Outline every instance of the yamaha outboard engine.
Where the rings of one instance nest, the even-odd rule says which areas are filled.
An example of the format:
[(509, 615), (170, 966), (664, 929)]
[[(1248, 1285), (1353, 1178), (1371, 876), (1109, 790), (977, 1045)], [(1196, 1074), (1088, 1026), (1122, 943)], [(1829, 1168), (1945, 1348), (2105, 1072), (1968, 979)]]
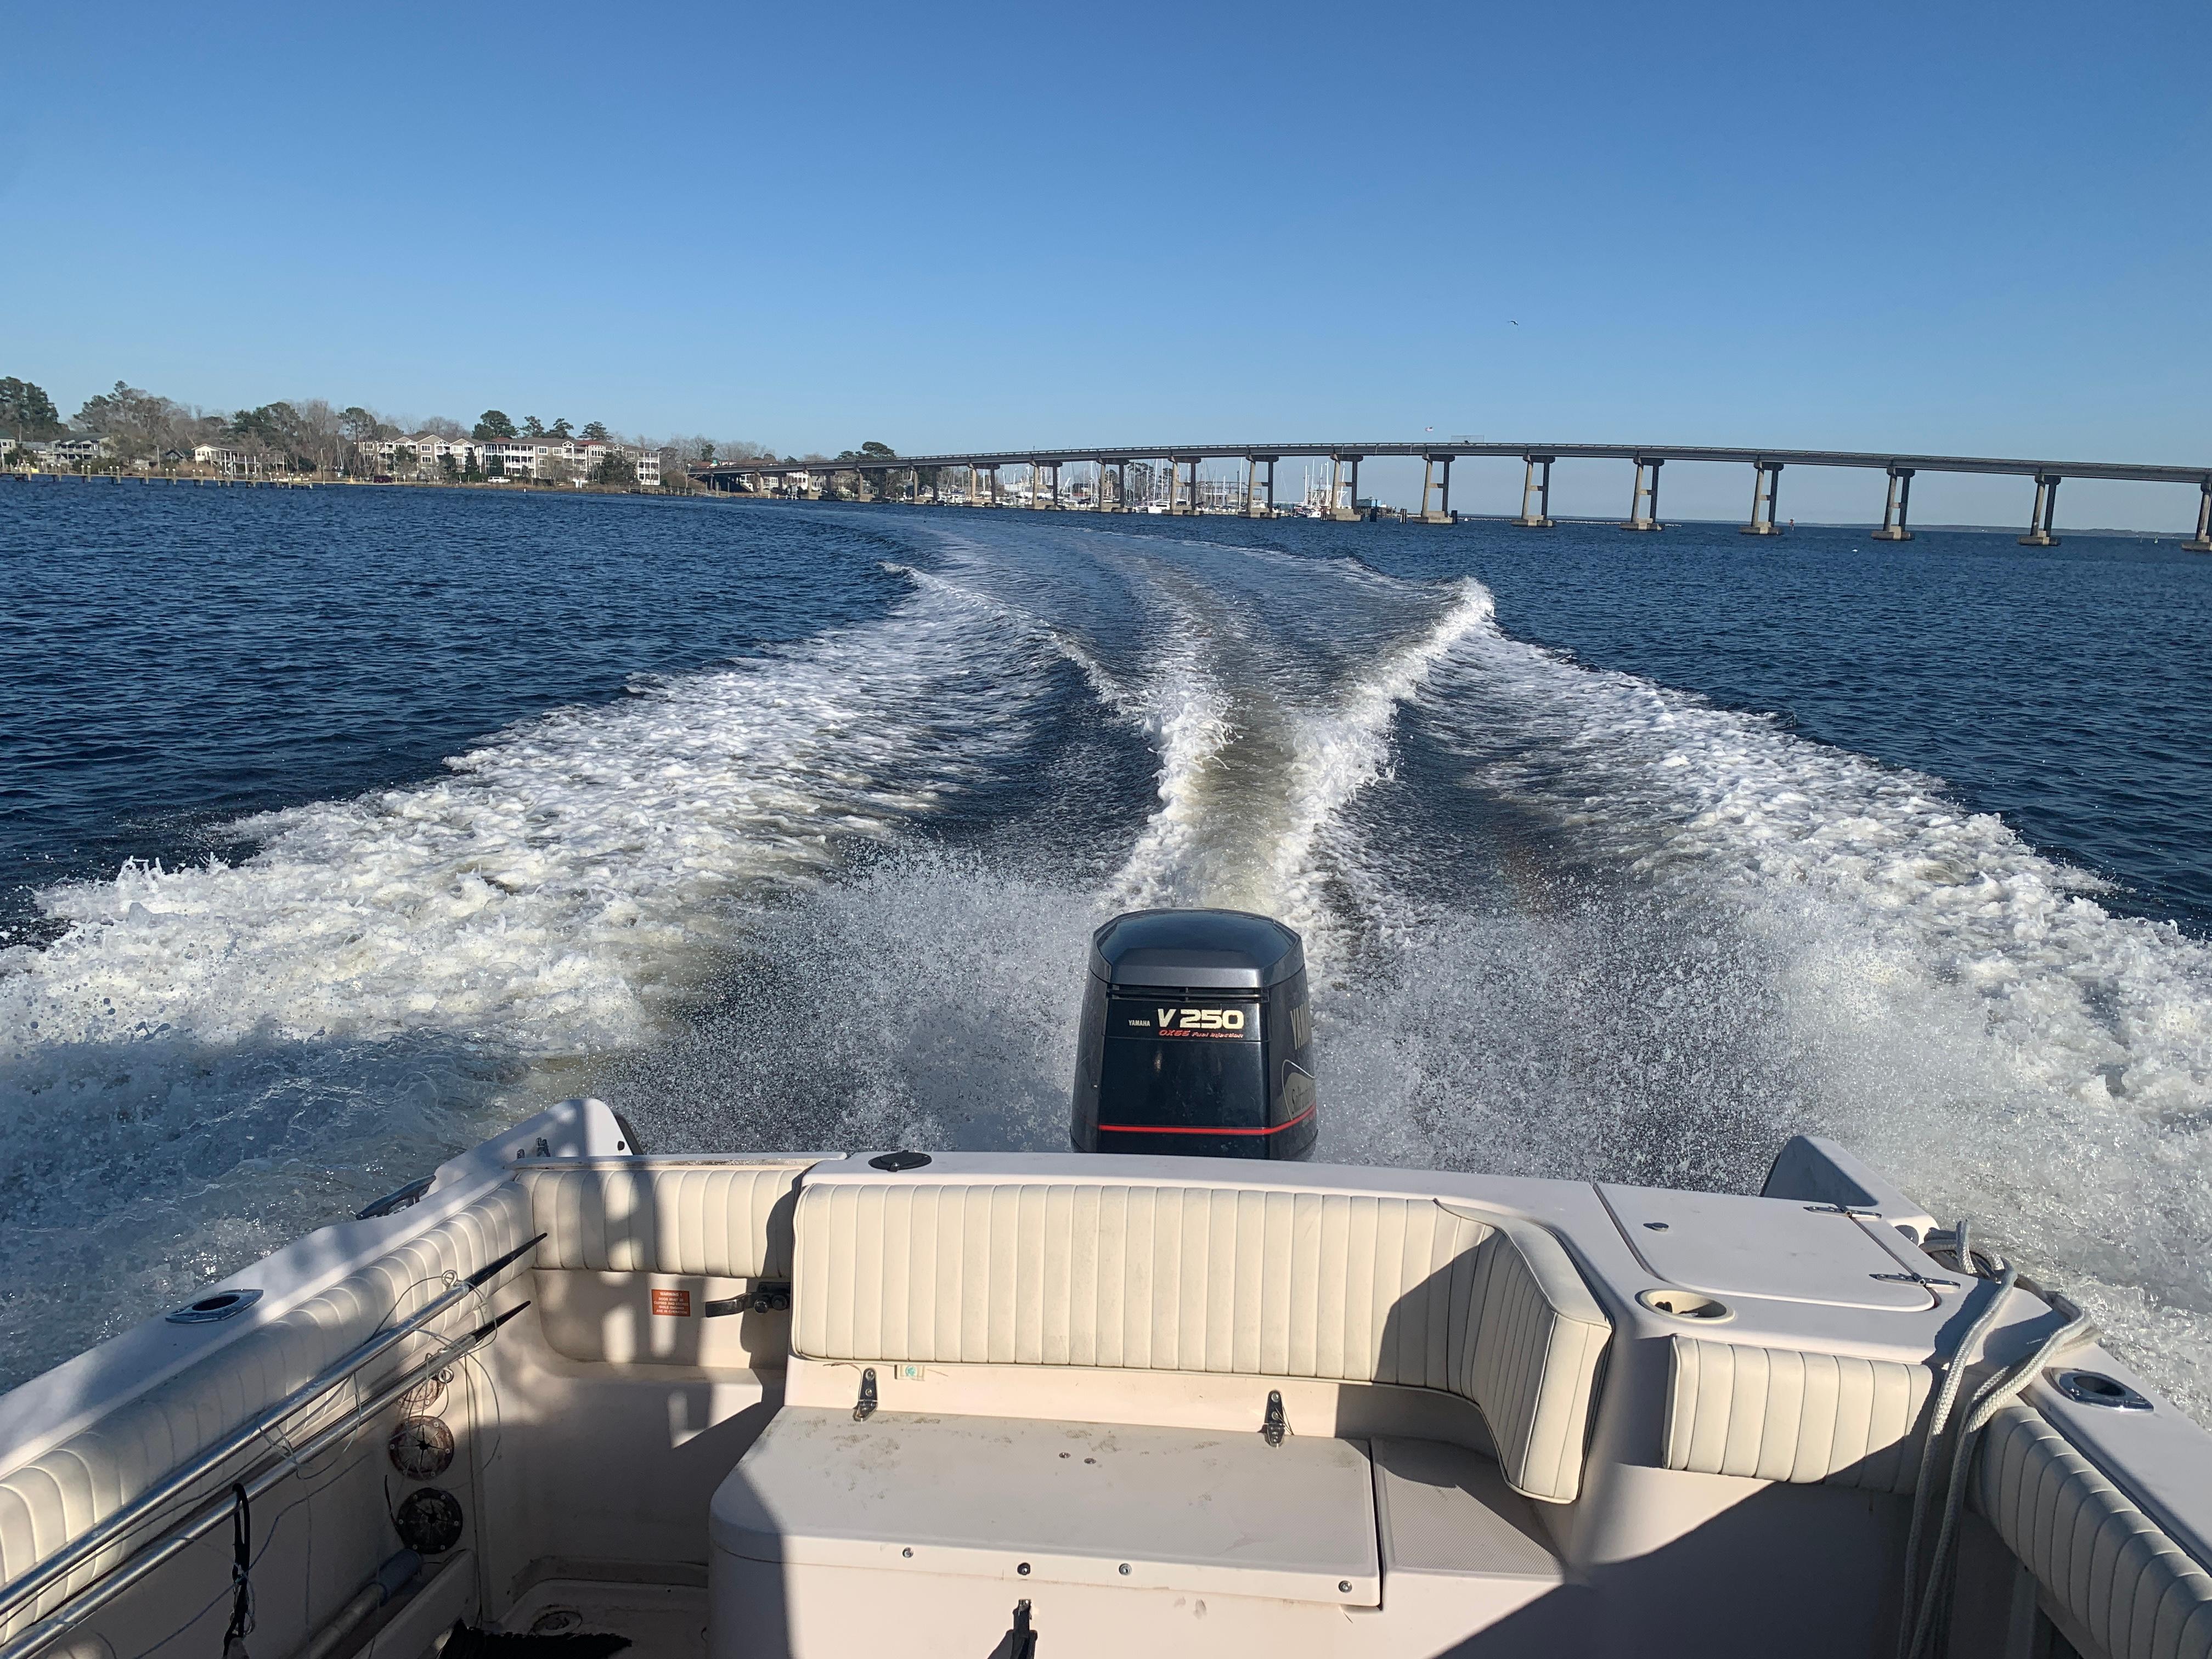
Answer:
[(1316, 1096), (1311, 1065), (1311, 1018), (1301, 940), (1296, 932), (1268, 918), (1234, 910), (1193, 909), (1126, 913), (1098, 928), (1092, 939), (1073, 1094), (1072, 1139), (1077, 1151), (1286, 1159), (1306, 1157), (1316, 1139)]

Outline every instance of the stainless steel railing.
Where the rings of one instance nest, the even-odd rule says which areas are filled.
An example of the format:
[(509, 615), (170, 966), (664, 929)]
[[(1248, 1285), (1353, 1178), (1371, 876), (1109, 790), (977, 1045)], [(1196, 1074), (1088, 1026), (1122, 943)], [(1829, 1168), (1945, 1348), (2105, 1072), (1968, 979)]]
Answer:
[[(284, 1420), (337, 1388), (473, 1293), (537, 1245), (546, 1235), (542, 1232), (457, 1281), (441, 1295), (399, 1322), (378, 1332), (295, 1390), (207, 1448), (64, 1547), (0, 1588), (0, 1621), (139, 1526), (155, 1511), (179, 1496)], [(0, 1659), (14, 1659), (21, 1649), (21, 1638), (0, 1651)]]

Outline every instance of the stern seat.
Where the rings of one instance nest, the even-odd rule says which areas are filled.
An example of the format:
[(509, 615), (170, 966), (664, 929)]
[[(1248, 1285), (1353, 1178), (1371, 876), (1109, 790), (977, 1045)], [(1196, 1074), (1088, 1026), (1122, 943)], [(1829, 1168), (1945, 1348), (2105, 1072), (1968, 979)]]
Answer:
[[(724, 1482), (713, 1507), (711, 1654), (831, 1655), (894, 1641), (905, 1652), (988, 1652), (1024, 1599), (1055, 1654), (1241, 1650), (1272, 1640), (1309, 1650), (1399, 1652), (1545, 1652), (1570, 1637), (1577, 1607), (1536, 1509), (1575, 1498), (1608, 1322), (1555, 1237), (1534, 1224), (1410, 1196), (1188, 1181), (962, 1173), (884, 1177), (817, 1168), (800, 1184), (794, 1213), (791, 1401)], [(1277, 1445), (1259, 1431), (1271, 1392), (1289, 1401), (1290, 1433)], [(864, 1375), (880, 1403), (856, 1415)]]

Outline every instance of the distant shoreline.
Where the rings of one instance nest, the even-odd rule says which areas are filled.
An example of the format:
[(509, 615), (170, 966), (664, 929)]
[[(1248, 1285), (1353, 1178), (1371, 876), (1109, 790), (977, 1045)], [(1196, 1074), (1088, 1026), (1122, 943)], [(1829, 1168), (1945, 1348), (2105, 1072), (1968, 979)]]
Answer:
[[(339, 478), (238, 478), (132, 472), (65, 473), (7, 470), (0, 477), (26, 483), (39, 480), (153, 483), (227, 488), (410, 489), (574, 497), (636, 497), (781, 506), (805, 505), (842, 507), (963, 507), (961, 503), (881, 502), (861, 501), (801, 502), (787, 498), (711, 490), (678, 490), (586, 484), (550, 485), (483, 481)], [(2187, 541), (2188, 533), (2094, 526), (2064, 526), (2060, 535), (2125, 538), (2154, 544)], [(2019, 535), (2019, 525), (1915, 524), (1915, 535), (1937, 532), (1984, 535)], [(1806, 520), (1776, 532), (1785, 536), (1793, 528), (1873, 532), (1879, 523)], [(1618, 523), (1613, 515), (1555, 516), (1557, 524), (1604, 526)], [(1512, 514), (1462, 514), (1460, 524), (1513, 524)], [(1704, 528), (1726, 528), (1740, 521), (1680, 517), (1667, 522)], [(1019, 514), (1036, 510), (1021, 507), (981, 509)], [(1045, 510), (1081, 514), (1088, 510), (1077, 507)], [(1195, 516), (1242, 518), (1243, 514), (1229, 513)]]
[(526, 483), (487, 480), (399, 479), (308, 477), (227, 477), (222, 476), (128, 471), (105, 471), (91, 473), (3, 470), (0, 477), (26, 483), (40, 480), (285, 489), (432, 489), (571, 496), (663, 496), (672, 499), (709, 496), (716, 492), (580, 483), (562, 484)]

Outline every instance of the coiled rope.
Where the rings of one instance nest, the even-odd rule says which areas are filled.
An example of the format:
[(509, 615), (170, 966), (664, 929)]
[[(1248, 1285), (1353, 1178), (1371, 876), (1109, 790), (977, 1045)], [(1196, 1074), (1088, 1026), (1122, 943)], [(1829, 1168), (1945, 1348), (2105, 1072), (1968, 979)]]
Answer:
[(2016, 1267), (2003, 1258), (1972, 1249), (1969, 1222), (1961, 1219), (1953, 1234), (1960, 1272), (1983, 1278), (1977, 1257), (1996, 1271), (1993, 1292), (1949, 1355), (1923, 1440), (1906, 1547), (1898, 1650), (1899, 1659), (1923, 1659), (1942, 1626), (1942, 1595), (1951, 1574), (1967, 1478), (1982, 1432), (1998, 1411), (2019, 1395), (2039, 1371), (2065, 1353), (2093, 1341), (2097, 1329), (2080, 1307), (2061, 1293), (2042, 1293), (2067, 1322), (2045, 1337), (2032, 1352), (1984, 1383), (1968, 1405), (1952, 1442), (1942, 1492), (1941, 1517), (1923, 1583), (1917, 1563), (1929, 1513), (1935, 1498), (1939, 1453), (1965, 1375), (2019, 1278)]

